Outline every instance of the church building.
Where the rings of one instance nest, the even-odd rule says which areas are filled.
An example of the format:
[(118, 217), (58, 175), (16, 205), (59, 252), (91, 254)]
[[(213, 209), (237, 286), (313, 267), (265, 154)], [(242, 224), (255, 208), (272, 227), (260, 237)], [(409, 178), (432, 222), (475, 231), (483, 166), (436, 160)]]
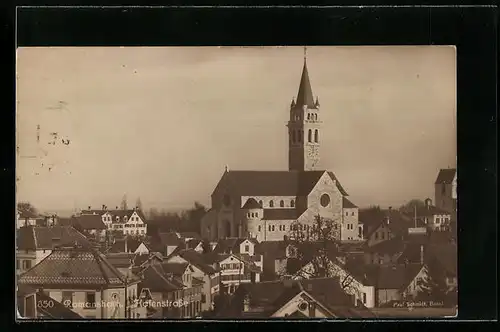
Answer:
[(340, 237), (342, 241), (351, 241), (362, 240), (363, 229), (358, 220), (358, 208), (347, 197), (347, 193), (333, 172), (323, 168), (321, 161), (321, 142), (322, 126), (320, 106), (318, 97), (314, 98), (308, 72), (306, 58), (304, 57), (303, 69), (296, 101), (292, 100), (289, 113), (288, 130), (288, 170), (276, 171), (225, 170), (211, 196), (211, 208), (204, 217), (201, 224), (202, 237), (212, 241), (230, 237), (247, 237), (254, 238), (258, 241), (280, 241), (290, 234), (297, 223), (306, 227), (313, 226), (316, 215), (335, 221), (340, 227)]

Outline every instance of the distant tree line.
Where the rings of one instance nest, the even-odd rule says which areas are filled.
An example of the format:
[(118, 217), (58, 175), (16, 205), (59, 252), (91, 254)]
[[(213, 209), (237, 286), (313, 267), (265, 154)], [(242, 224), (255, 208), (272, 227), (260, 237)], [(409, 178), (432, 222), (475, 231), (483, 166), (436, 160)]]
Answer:
[(201, 233), (201, 220), (207, 211), (207, 208), (199, 202), (195, 202), (193, 207), (179, 212), (171, 212), (159, 211), (154, 208), (149, 209), (148, 222), (148, 233), (152, 234), (160, 232), (168, 232), (172, 231), (181, 232), (195, 232), (199, 234)]

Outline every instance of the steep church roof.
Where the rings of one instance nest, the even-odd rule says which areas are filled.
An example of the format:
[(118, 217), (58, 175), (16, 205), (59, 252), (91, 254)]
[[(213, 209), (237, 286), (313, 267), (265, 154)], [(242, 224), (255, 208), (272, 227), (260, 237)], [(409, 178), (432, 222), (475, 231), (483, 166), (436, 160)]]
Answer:
[[(309, 194), (317, 183), (325, 171), (226, 171), (222, 177), (214, 192), (221, 187), (230, 188), (230, 191), (238, 195), (255, 196), (305, 196)], [(348, 196), (347, 192), (343, 188), (333, 173), (329, 171), (328, 173), (332, 180), (335, 180), (338, 189), (344, 196)]]
[(301, 106), (307, 105), (308, 109), (315, 109), (316, 107), (314, 102), (312, 90), (311, 85), (309, 78), (307, 66), (306, 59), (304, 59), (304, 64), (298, 93), (297, 98), (296, 105)]
[(455, 176), (456, 170), (457, 169), (441, 169), (438, 174), (435, 184), (440, 184), (444, 183), (446, 184), (450, 184), (452, 183)]

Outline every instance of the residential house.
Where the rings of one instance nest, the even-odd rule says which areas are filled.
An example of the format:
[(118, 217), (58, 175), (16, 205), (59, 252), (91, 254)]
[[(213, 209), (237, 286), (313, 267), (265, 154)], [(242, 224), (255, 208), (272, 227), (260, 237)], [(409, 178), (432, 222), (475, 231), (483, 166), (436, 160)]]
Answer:
[(18, 211), (17, 214), (16, 222), (17, 228), (20, 228), (26, 226), (36, 226), (37, 224), (37, 220), (41, 218), (37, 215), (28, 211)]
[(384, 266), (380, 266), (375, 276), (371, 276), (375, 279), (377, 306), (382, 306), (387, 303), (394, 301), (400, 301), (406, 299), (414, 299), (421, 289), (421, 282), (427, 277), (427, 271), (425, 265), (419, 264), (399, 264), (401, 265)]
[(176, 233), (172, 232), (165, 233), (159, 233), (151, 237), (150, 242), (150, 246), (151, 250), (157, 252), (161, 253), (165, 257), (167, 257), (175, 252), (186, 248), (185, 242), (180, 239)]
[(92, 247), (91, 242), (81, 233), (71, 226), (58, 226), (46, 227), (28, 226), (17, 229), (16, 244), (16, 270), (18, 274), (25, 272), (37, 264), (50, 254), (54, 248), (59, 246), (78, 243), (76, 244), (86, 247)]
[(370, 226), (367, 233), (365, 234), (367, 246), (372, 246), (381, 242), (393, 239), (393, 238), (398, 237), (402, 239), (408, 234), (408, 228), (412, 227), (411, 219), (403, 214), (394, 210), (390, 209), (381, 213), (385, 214), (383, 218), (373, 221), (369, 221)]
[(421, 225), (423, 225), (431, 230), (445, 231), (449, 231), (450, 227), (451, 219), (451, 213), (442, 209), (432, 205), (432, 199), (426, 198), (424, 206), (416, 206), (413, 212), (413, 217), (415, 221)]
[(150, 252), (150, 248), (148, 244), (143, 239), (127, 236), (122, 239), (113, 239), (113, 241), (107, 252), (110, 253), (123, 253), (123, 252), (127, 253), (144, 254), (148, 255)]
[(172, 274), (167, 274), (162, 268), (161, 264), (146, 265), (139, 273), (141, 281), (138, 287), (140, 291), (139, 298), (139, 305), (146, 308), (147, 314), (147, 318), (182, 318), (181, 311), (181, 306), (185, 306), (181, 300), (183, 296), (183, 291), (184, 287), (183, 282)]
[(102, 222), (101, 216), (93, 214), (80, 214), (82, 215), (73, 216), (72, 221), (72, 226), (76, 229), (80, 231), (88, 237), (91, 237), (99, 241), (104, 241), (106, 238), (106, 234), (107, 226)]
[(263, 241), (255, 246), (255, 253), (262, 256), (263, 260), (263, 272), (261, 280), (265, 281), (269, 281), (276, 280), (279, 276), (283, 274), (286, 268), (287, 262), (288, 257), (289, 259), (287, 248), (289, 244), (287, 241)]
[(81, 211), (81, 214), (92, 214), (101, 216), (103, 222), (109, 230), (121, 233), (124, 235), (132, 235), (141, 237), (145, 237), (147, 233), (147, 220), (142, 211), (138, 208), (123, 210), (117, 208), (114, 210), (108, 210), (104, 204), (101, 210), (92, 210), (90, 206), (88, 210)]
[(177, 263), (167, 261), (162, 263), (161, 266), (165, 272), (181, 279), (184, 286), (182, 297), (183, 303), (185, 305), (181, 305), (181, 316), (184, 318), (194, 318), (199, 316), (202, 310), (201, 302), (202, 302), (203, 287), (204, 281), (198, 277), (194, 276), (195, 271), (193, 266), (189, 263)]
[(201, 254), (194, 250), (182, 250), (168, 258), (166, 262), (173, 263), (189, 263), (193, 269), (192, 276), (203, 281), (203, 285), (201, 297), (201, 311), (209, 311), (214, 309), (214, 298), (219, 293), (220, 279), (218, 271), (213, 267), (207, 263), (203, 254)]
[(42, 291), (49, 297), (68, 306), (73, 311), (85, 318), (106, 318), (115, 319), (146, 317), (145, 308), (137, 306), (133, 298), (137, 298), (137, 286), (140, 280), (133, 277), (129, 278), (125, 276), (106, 260), (104, 255), (93, 249), (74, 246), (55, 249), (39, 263), (31, 269), (19, 276), (18, 285), (27, 285)]
[(234, 253), (230, 254), (224, 254), (213, 253), (205, 255), (208, 263), (216, 267), (220, 272), (221, 292), (225, 294), (232, 294), (236, 290), (237, 286), (243, 283), (251, 283), (260, 282), (260, 275), (262, 272), (262, 268), (255, 263), (260, 263), (262, 261), (255, 262), (255, 256), (250, 256), (246, 254), (238, 254)]
[(364, 254), (364, 264), (392, 264), (396, 263), (401, 255), (405, 249), (405, 244), (403, 240), (399, 237), (394, 237), (389, 240), (379, 242), (371, 246), (366, 246)]
[(339, 282), (333, 278), (320, 278), (315, 279), (295, 281), (289, 280), (265, 282), (250, 284), (242, 284), (236, 291), (229, 305), (223, 308), (217, 316), (221, 318), (236, 318), (240, 319), (251, 318), (371, 318), (376, 316), (368, 309), (360, 305), (355, 307), (352, 297), (348, 296), (339, 286)]
[(22, 285), (17, 287), (16, 297), (17, 295), (17, 310), (18, 318), (23, 319), (63, 319), (67, 320), (72, 319), (82, 319), (82, 317), (61, 303), (49, 297), (41, 291), (37, 291), (36, 289), (26, 285)]

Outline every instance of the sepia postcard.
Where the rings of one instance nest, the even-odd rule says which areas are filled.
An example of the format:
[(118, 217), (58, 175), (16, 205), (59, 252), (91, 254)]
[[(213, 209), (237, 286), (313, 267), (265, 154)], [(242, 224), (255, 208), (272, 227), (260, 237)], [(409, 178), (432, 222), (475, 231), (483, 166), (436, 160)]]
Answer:
[(22, 47), (17, 49), (16, 108), (16, 316), (18, 320), (154, 320), (345, 319), (430, 318), (455, 317), (458, 311), (457, 291), (456, 49), (452, 46), (313, 46), (300, 47)]

